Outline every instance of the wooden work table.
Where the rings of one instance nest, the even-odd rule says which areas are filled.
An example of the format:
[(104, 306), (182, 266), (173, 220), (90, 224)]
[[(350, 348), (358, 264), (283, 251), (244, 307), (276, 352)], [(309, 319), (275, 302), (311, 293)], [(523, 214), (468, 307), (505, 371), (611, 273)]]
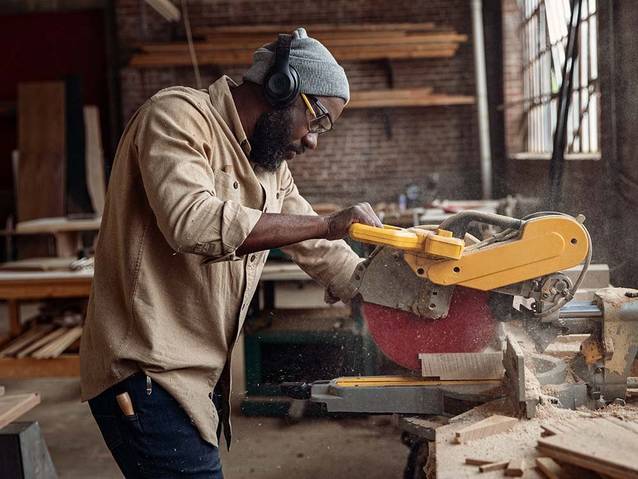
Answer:
[[(90, 293), (93, 272), (26, 272), (0, 271), (0, 301), (6, 301), (8, 305), (9, 325), (9, 339), (15, 338), (25, 331), (20, 318), (20, 303), (24, 301), (35, 301), (56, 298), (87, 298)], [(75, 354), (64, 354), (57, 358), (51, 359), (36, 359), (31, 357), (17, 358), (0, 358), (0, 378), (75, 376), (79, 375), (79, 356)], [(264, 267), (261, 282), (310, 280), (310, 277), (295, 264), (290, 262), (280, 262), (270, 261)], [(0, 338), (0, 345), (6, 341)]]

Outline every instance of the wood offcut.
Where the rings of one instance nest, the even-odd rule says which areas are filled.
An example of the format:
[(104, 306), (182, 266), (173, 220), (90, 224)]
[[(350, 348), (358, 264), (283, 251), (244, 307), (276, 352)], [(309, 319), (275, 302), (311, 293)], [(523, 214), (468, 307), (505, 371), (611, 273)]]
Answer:
[(0, 396), (0, 430), (36, 406), (40, 403), (40, 397), (38, 393), (27, 393), (25, 394), (15, 394)]
[(509, 430), (520, 421), (516, 418), (498, 415), (494, 415), (485, 419), (457, 431), (456, 430), (454, 441), (459, 444), (474, 440), (480, 439)]

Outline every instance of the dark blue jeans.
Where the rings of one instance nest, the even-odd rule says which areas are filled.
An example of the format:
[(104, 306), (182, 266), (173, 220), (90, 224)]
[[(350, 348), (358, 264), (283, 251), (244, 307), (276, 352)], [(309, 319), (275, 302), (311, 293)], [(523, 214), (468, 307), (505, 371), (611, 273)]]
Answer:
[[(151, 393), (147, 395), (147, 378), (143, 373), (139, 373), (110, 388), (89, 402), (90, 408), (106, 443), (126, 479), (145, 479), (149, 478), (166, 479), (180, 478), (203, 479), (224, 479), (218, 449), (202, 439), (196, 427), (192, 424), (188, 415), (175, 399), (155, 382), (151, 383)], [(129, 393), (135, 412), (133, 416), (124, 416), (117, 403), (116, 395), (125, 391)]]

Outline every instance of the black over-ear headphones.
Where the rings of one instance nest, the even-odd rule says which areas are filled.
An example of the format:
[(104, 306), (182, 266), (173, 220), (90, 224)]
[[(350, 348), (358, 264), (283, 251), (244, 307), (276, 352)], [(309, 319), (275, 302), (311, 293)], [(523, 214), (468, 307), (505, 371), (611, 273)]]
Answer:
[(278, 109), (287, 107), (294, 102), (299, 93), (300, 87), (299, 75), (295, 69), (289, 63), (292, 35), (286, 34), (279, 34), (275, 50), (275, 58), (272, 66), (266, 75), (263, 84), (265, 97), (272, 106)]

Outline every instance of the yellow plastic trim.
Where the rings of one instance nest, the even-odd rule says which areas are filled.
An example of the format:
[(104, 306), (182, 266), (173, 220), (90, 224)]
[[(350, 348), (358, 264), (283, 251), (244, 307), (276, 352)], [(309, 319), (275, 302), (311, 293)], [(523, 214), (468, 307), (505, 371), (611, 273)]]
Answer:
[(461, 258), (465, 246), (464, 241), (458, 238), (454, 238), (452, 232), (440, 229), (438, 229), (436, 235), (431, 235), (426, 238), (424, 250), (426, 254), (440, 258), (451, 259), (457, 260)]
[(421, 379), (413, 377), (395, 376), (370, 376), (366, 377), (343, 377), (335, 379), (335, 385), (341, 387), (379, 387), (424, 386), (449, 385), (474, 383), (487, 384), (500, 384), (502, 380), (433, 380)]
[(586, 256), (589, 247), (588, 238), (582, 225), (572, 218), (560, 216), (548, 216), (530, 220), (524, 225), (520, 238), (502, 243), (498, 243), (463, 255), (458, 261), (443, 261), (426, 264), (420, 258), (411, 255), (405, 259), (415, 271), (422, 269), (427, 272), (428, 279), (438, 285), (458, 285), (486, 291), (557, 272), (580, 264)]
[(403, 250), (423, 250), (425, 239), (413, 232), (400, 228), (389, 225), (384, 225), (380, 228), (358, 223), (351, 225), (349, 231), (351, 238), (361, 242), (383, 246), (388, 246)]

